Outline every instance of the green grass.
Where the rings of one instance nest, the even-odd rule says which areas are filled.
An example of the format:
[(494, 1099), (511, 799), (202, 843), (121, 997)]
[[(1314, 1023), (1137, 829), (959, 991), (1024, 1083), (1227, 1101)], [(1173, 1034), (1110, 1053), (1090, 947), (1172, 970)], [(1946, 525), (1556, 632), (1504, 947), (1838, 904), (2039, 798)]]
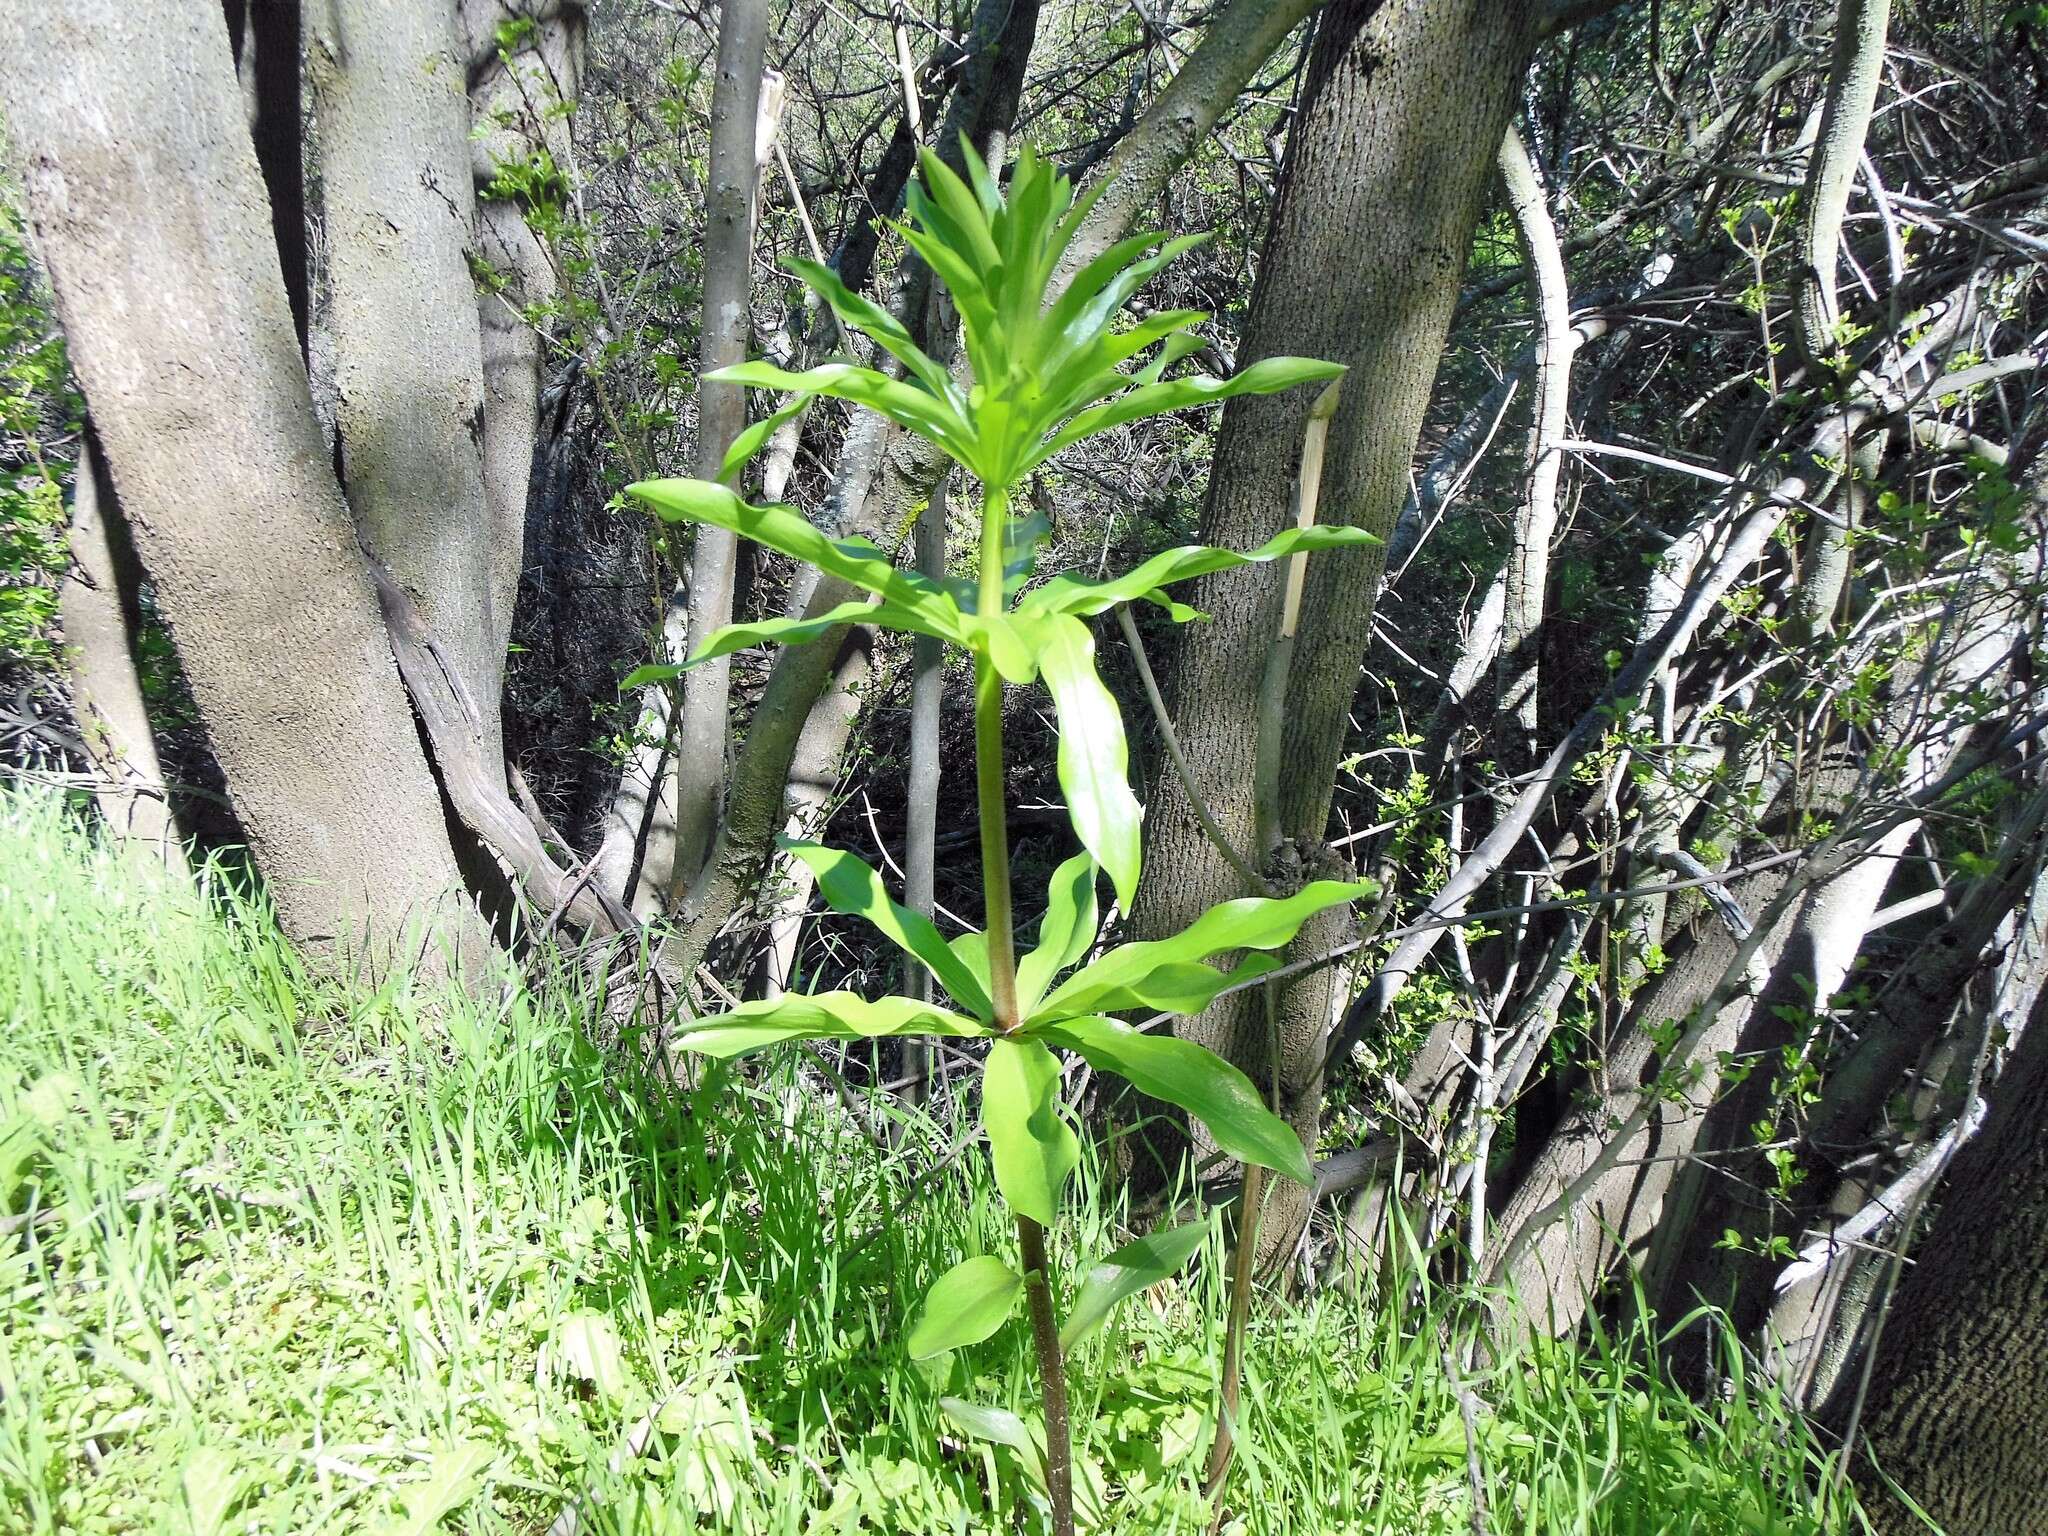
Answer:
[[(320, 985), (303, 975), (259, 911), (219, 891), (205, 901), (92, 844), (49, 799), (0, 795), (0, 1528), (8, 1531), (543, 1532), (571, 1504), (584, 1532), (978, 1532), (1040, 1529), (1015, 1453), (962, 1439), (936, 1407), (945, 1392), (1030, 1413), (1029, 1349), (1020, 1323), (940, 1369), (911, 1366), (900, 1345), (916, 1296), (944, 1266), (1005, 1236), (981, 1155), (922, 1119), (888, 1157), (796, 1082), (791, 1058), (665, 1097), (586, 1042), (579, 988), (559, 983), (486, 995)], [(1837, 1529), (1804, 1491), (1818, 1458), (1796, 1419), (1750, 1388), (1701, 1410), (1644, 1372), (1643, 1340), (1521, 1352), (1476, 1373), (1480, 1454), (1495, 1532), (1810, 1532)], [(1460, 1330), (1447, 1297), (1404, 1308), (1336, 1296), (1262, 1311), (1248, 1355), (1247, 1418), (1226, 1531), (1464, 1533), (1470, 1529), (1466, 1434), (1441, 1360)], [(1073, 1366), (1082, 1446), (1116, 1532), (1207, 1530), (1195, 1483), (1208, 1438), (1222, 1306), (1210, 1269), (1131, 1303)], [(1099, 1178), (1084, 1169), (1069, 1260), (1113, 1246), (1119, 1235)]]

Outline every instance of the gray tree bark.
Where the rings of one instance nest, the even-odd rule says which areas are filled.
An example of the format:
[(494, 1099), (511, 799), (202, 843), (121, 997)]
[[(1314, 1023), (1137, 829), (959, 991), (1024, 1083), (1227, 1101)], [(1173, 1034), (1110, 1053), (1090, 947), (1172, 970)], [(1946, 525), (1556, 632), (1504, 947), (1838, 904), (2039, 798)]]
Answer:
[(374, 0), (331, 0), (309, 28), (309, 84), (321, 145), (321, 192), (327, 235), (328, 326), (335, 354), (336, 417), (345, 490), (367, 543), (414, 603), (481, 710), (488, 753), (502, 758), (501, 702), (503, 667), (518, 569), (517, 523), (508, 542), (491, 524), (484, 488), (484, 381), (478, 306), (471, 270), (476, 227), (466, 69), (452, 0), (393, 6)]
[(1976, 1536), (2040, 1536), (2048, 1531), (2048, 1441), (2040, 1434), (2040, 1406), (2048, 1400), (2048, 1024), (2038, 1007), (2010, 1063), (1989, 1090), (1990, 1113), (1983, 1129), (1957, 1156), (1929, 1236), (1915, 1256), (1883, 1325), (1863, 1419), (1868, 1455), (1859, 1446), (1855, 1466), (1866, 1509), (1883, 1536), (1901, 1536), (1926, 1529), (1893, 1495), (1884, 1478), (1894, 1480), (1946, 1530)]
[(95, 797), (104, 824), (115, 836), (157, 848), (169, 867), (182, 871), (187, 865), (166, 790), (136, 666), (134, 644), (140, 627), (139, 572), (100, 453), (89, 430), (84, 437), (76, 473), (69, 539), (72, 562), (60, 592), (60, 612), (72, 705), (79, 731), (101, 783)]
[[(726, 450), (747, 424), (747, 393), (740, 386), (703, 381), (702, 374), (745, 361), (752, 341), (751, 292), (754, 200), (760, 173), (757, 126), (768, 24), (766, 0), (725, 0), (721, 5), (711, 117), (704, 251), (703, 327), (700, 334), (696, 474), (717, 481)], [(685, 673), (675, 737), (675, 843), (671, 869), (654, 873), (668, 882), (663, 896), (692, 880), (703, 866), (715, 836), (729, 744), (730, 658), (719, 658)], [(703, 524), (696, 529), (689, 578), (688, 649), (693, 653), (733, 616), (737, 534)]]
[(232, 797), (287, 932), (328, 966), (392, 959), (416, 919), (440, 919), (455, 950), (478, 955), (488, 941), (462, 890), (443, 815), (314, 410), (220, 9), (154, 0), (85, 0), (54, 12), (0, 12), (0, 92), (38, 246), (49, 271), (75, 370), (106, 452), (114, 483), (210, 733)]
[[(1339, 1), (1321, 17), (1239, 361), (1290, 353), (1350, 363), (1329, 437), (1321, 520), (1389, 534), (1406, 497), (1410, 463), (1491, 170), (1536, 36), (1536, 7), (1520, 3)], [(1239, 571), (1198, 583), (1191, 601), (1215, 620), (1180, 630), (1170, 663), (1174, 722), (1202, 796), (1233, 847), (1253, 843), (1258, 685), (1275, 627), (1274, 579)], [(1330, 798), (1382, 569), (1380, 549), (1326, 553), (1311, 559), (1279, 750), (1281, 833), (1304, 849), (1303, 867), (1318, 867)], [(1286, 512), (1313, 391), (1299, 390), (1227, 406), (1201, 525), (1201, 541), (1246, 549), (1273, 536)], [(1178, 779), (1156, 775), (1146, 818), (1146, 873), (1132, 917), (1137, 936), (1156, 939), (1179, 929), (1214, 902), (1241, 894), (1240, 879), (1207, 838)], [(1312, 1145), (1320, 1108), (1314, 1071), (1330, 1016), (1332, 977), (1321, 972), (1288, 988), (1280, 1001), (1278, 1054), (1310, 1075), (1280, 1084), (1285, 1110)], [(1264, 1013), (1256, 991), (1231, 997), (1182, 1029), (1266, 1081), (1272, 1069)]]

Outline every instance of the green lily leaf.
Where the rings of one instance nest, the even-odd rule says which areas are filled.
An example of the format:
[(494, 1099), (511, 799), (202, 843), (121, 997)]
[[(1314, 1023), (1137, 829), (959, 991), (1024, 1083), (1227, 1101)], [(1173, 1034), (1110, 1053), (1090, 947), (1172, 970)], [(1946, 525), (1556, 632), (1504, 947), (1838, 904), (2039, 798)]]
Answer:
[(1175, 1275), (1201, 1247), (1210, 1229), (1206, 1218), (1152, 1234), (1118, 1248), (1087, 1271), (1060, 1334), (1061, 1348), (1069, 1350), (1103, 1324), (1117, 1304)]
[(784, 617), (754, 622), (729, 624), (713, 632), (694, 655), (682, 663), (657, 663), (636, 668), (621, 681), (621, 690), (630, 690), (652, 682), (670, 680), (707, 661), (762, 643), (804, 644), (844, 624), (865, 623), (917, 633), (929, 633), (927, 626), (894, 606), (863, 597), (840, 604), (815, 617), (795, 619)]
[(810, 260), (791, 259), (786, 268), (822, 296), (846, 328), (867, 335), (905, 367), (908, 372), (957, 412), (963, 404), (948, 371), (917, 346), (907, 329), (881, 305), (851, 290), (831, 268)]
[(949, 1419), (971, 1438), (1008, 1447), (1025, 1458), (1028, 1467), (1036, 1470), (1043, 1453), (1023, 1420), (1007, 1410), (973, 1404), (954, 1397), (941, 1397), (939, 1406)]
[(1107, 1017), (1067, 1019), (1033, 1031), (1034, 1035), (1078, 1053), (1097, 1070), (1122, 1077), (1145, 1094), (1173, 1104), (1201, 1120), (1218, 1146), (1237, 1159), (1271, 1169), (1307, 1186), (1313, 1184), (1313, 1170), (1297, 1133), (1269, 1110), (1248, 1078), (1239, 1070), (1196, 1043), (1163, 1033), (1146, 1033)]
[(928, 918), (891, 900), (877, 871), (851, 852), (779, 837), (778, 846), (804, 863), (813, 872), (819, 893), (835, 912), (864, 918), (897, 946), (921, 961), (955, 1000), (983, 1021), (993, 1019), (993, 1008), (982, 983), (958, 957)]
[(1060, 1115), (1060, 1067), (1052, 1052), (1039, 1040), (998, 1038), (992, 1043), (983, 1076), (982, 1123), (988, 1135), (996, 1185), (1012, 1209), (1046, 1227), (1055, 1223), (1060, 1192), (1081, 1156), (1078, 1138)]
[(726, 528), (882, 597), (897, 613), (894, 624), (965, 644), (964, 616), (950, 593), (936, 582), (898, 568), (872, 544), (860, 540), (832, 541), (791, 508), (784, 506), (751, 506), (728, 488), (695, 478), (637, 482), (626, 490), (665, 520), (702, 522)]
[(1128, 783), (1128, 749), (1119, 708), (1094, 668), (1094, 640), (1081, 620), (1068, 615), (1051, 615), (1040, 625), (1039, 669), (1052, 694), (1059, 719), (1057, 773), (1077, 836), (1110, 878), (1126, 911), (1130, 909), (1139, 877), (1141, 808)]
[(1275, 393), (1299, 384), (1336, 378), (1346, 371), (1344, 365), (1308, 359), (1286, 357), (1265, 359), (1225, 380), (1204, 376), (1141, 385), (1077, 414), (1028, 458), (1018, 471), (1020, 475), (1076, 443), (1132, 422), (1240, 396)]
[[(1332, 376), (1341, 368), (1293, 359), (1268, 359), (1230, 379), (1162, 380), (1166, 370), (1201, 344), (1185, 334), (1208, 317), (1195, 310), (1151, 314), (1122, 332), (1111, 329), (1126, 304), (1153, 276), (1208, 236), (1139, 235), (1119, 242), (1082, 267), (1056, 296), (1053, 280), (1094, 194), (1076, 201), (1070, 181), (1028, 147), (1011, 167), (1007, 196), (969, 145), (964, 152), (964, 178), (927, 150), (906, 196), (906, 221), (892, 225), (948, 288), (959, 314), (974, 387), (965, 398), (946, 370), (918, 348), (902, 323), (880, 306), (849, 291), (832, 271), (809, 262), (791, 263), (791, 270), (820, 294), (847, 327), (868, 335), (911, 376), (903, 380), (841, 363), (794, 375), (757, 362), (718, 371), (711, 378), (854, 401), (924, 437), (989, 485), (1007, 489), (1051, 453), (1096, 432), (1161, 413)], [(774, 430), (750, 428), (735, 453), (750, 454)], [(1154, 346), (1160, 350), (1149, 364), (1135, 361)]]
[(1040, 921), (1036, 946), (1019, 961), (1017, 972), (1018, 1006), (1026, 1018), (1031, 1015), (1054, 978), (1086, 955), (1097, 934), (1096, 863), (1084, 852), (1067, 859), (1055, 871), (1048, 884), (1047, 908)]
[[(1086, 616), (1103, 612), (1120, 602), (1142, 599), (1158, 601), (1172, 612), (1177, 609), (1157, 589), (1169, 584), (1252, 563), (1263, 563), (1295, 553), (1377, 544), (1378, 538), (1364, 529), (1315, 526), (1307, 530), (1289, 529), (1256, 550), (1247, 553), (1206, 546), (1185, 546), (1160, 553), (1120, 576), (1099, 581), (1065, 576), (1056, 577), (1028, 594), (1019, 604), (1019, 616), (1062, 613)], [(1180, 608), (1176, 615), (1192, 615), (1193, 610)]]
[(1378, 888), (1373, 881), (1318, 881), (1285, 898), (1246, 897), (1217, 904), (1179, 934), (1169, 939), (1120, 945), (1071, 975), (1033, 1013), (1034, 1022), (1134, 1006), (1160, 1006), (1121, 999), (1144, 997), (1147, 980), (1165, 967), (1202, 962), (1218, 954), (1244, 949), (1265, 951), (1288, 943), (1306, 920), (1328, 907), (1372, 896)]
[(984, 932), (976, 930), (959, 933), (947, 941), (948, 948), (973, 977), (984, 993), (988, 993), (992, 985), (988, 955), (988, 935)]
[(871, 1000), (847, 991), (787, 995), (781, 998), (743, 1003), (730, 1011), (680, 1023), (670, 1035), (671, 1045), (715, 1058), (726, 1058), (796, 1039), (844, 1039), (919, 1034), (964, 1037), (986, 1036), (991, 1030), (979, 1021), (915, 999), (894, 996)]
[(803, 411), (812, 397), (804, 393), (792, 397), (768, 417), (749, 425), (734, 440), (721, 463), (719, 478), (723, 483), (736, 483), (736, 476), (761, 450), (780, 427)]
[(1024, 1280), (996, 1257), (984, 1255), (965, 1260), (942, 1275), (929, 1290), (920, 1313), (906, 1340), (906, 1351), (912, 1359), (925, 1359), (987, 1339), (1000, 1328), (1012, 1311)]
[(813, 396), (843, 399), (867, 407), (899, 426), (956, 454), (972, 454), (975, 442), (971, 427), (951, 404), (921, 386), (852, 364), (827, 362), (797, 375), (761, 360), (726, 366), (705, 375), (710, 380)]

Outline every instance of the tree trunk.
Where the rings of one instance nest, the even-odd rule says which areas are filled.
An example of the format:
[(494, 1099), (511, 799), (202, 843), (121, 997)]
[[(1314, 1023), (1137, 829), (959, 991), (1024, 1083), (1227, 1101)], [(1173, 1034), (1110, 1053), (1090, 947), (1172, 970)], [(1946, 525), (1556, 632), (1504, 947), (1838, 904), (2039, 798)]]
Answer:
[(134, 642), (140, 627), (139, 570), (103, 461), (89, 430), (84, 435), (76, 474), (69, 540), (73, 563), (60, 591), (60, 609), (73, 710), (81, 737), (102, 783), (95, 796), (104, 824), (117, 836), (157, 848), (168, 866), (183, 871), (186, 861), (165, 785), (135, 663)]
[[(748, 407), (743, 387), (704, 380), (702, 375), (746, 360), (752, 341), (750, 297), (755, 193), (760, 171), (757, 125), (768, 23), (767, 0), (726, 0), (721, 4), (711, 122), (704, 247), (703, 323), (700, 335), (695, 474), (716, 481), (728, 446), (746, 426)], [(673, 758), (676, 833), (670, 869), (643, 870), (642, 881), (662, 881), (664, 898), (690, 882), (705, 864), (715, 833), (728, 754), (730, 658), (717, 658), (684, 674)], [(689, 576), (687, 648), (692, 654), (733, 617), (737, 534), (705, 523), (696, 528)]]
[(1903, 1536), (1926, 1529), (1890, 1492), (1878, 1472), (1895, 1481), (1946, 1530), (1975, 1536), (2041, 1536), (2048, 1531), (2048, 1448), (2038, 1417), (2048, 1398), (2048, 1102), (2048, 1024), (2038, 1008), (2011, 1061), (1987, 1093), (1991, 1108), (1982, 1132), (1958, 1154), (1930, 1234), (1900, 1286), (1880, 1336), (1863, 1421), (1869, 1451), (1854, 1462), (1867, 1509), (1883, 1536)]
[(333, 0), (308, 36), (312, 97), (320, 140), (329, 301), (326, 317), (336, 361), (336, 417), (345, 490), (367, 544), (410, 597), (482, 712), (487, 753), (502, 757), (501, 699), (505, 651), (517, 578), (517, 534), (502, 548), (487, 513), (483, 474), (484, 382), (477, 299), (471, 271), (476, 224), (465, 69), (452, 0), (393, 6), (370, 0)]
[(222, 12), (163, 0), (84, 0), (60, 10), (0, 12), (0, 91), (36, 237), (51, 277), (73, 364), (106, 453), (115, 487), (205, 720), (234, 803), (287, 932), (327, 965), (392, 959), (413, 920), (440, 917), (458, 950), (479, 954), (486, 939), (462, 891), (440, 804), (316, 418), (255, 154), (242, 114)]
[[(1329, 438), (1322, 521), (1390, 533), (1408, 489), (1410, 463), (1488, 181), (1536, 35), (1536, 6), (1462, 0), (1447, 5), (1341, 0), (1322, 14), (1239, 361), (1290, 353), (1350, 363)], [(1173, 718), (1203, 798), (1233, 847), (1253, 843), (1255, 743), (1244, 722), (1259, 719), (1258, 688), (1274, 631), (1276, 579), (1240, 571), (1202, 581), (1191, 601), (1215, 620), (1180, 630), (1171, 663)], [(1380, 549), (1323, 553), (1311, 559), (1280, 744), (1282, 834), (1305, 848), (1316, 866), (1382, 565)], [(1226, 408), (1201, 527), (1201, 542), (1248, 548), (1270, 539), (1286, 515), (1313, 391), (1235, 400)], [(1137, 936), (1156, 939), (1181, 928), (1214, 902), (1242, 894), (1240, 879), (1207, 838), (1178, 779), (1157, 774), (1146, 819), (1146, 873), (1132, 917)], [(1232, 997), (1182, 1028), (1266, 1082), (1271, 1072), (1265, 1015), (1257, 989)], [(1333, 979), (1326, 970), (1287, 989), (1279, 1001), (1280, 1059), (1315, 1066), (1329, 1022)], [(1320, 1096), (1313, 1077), (1280, 1085), (1297, 1127), (1313, 1145)]]

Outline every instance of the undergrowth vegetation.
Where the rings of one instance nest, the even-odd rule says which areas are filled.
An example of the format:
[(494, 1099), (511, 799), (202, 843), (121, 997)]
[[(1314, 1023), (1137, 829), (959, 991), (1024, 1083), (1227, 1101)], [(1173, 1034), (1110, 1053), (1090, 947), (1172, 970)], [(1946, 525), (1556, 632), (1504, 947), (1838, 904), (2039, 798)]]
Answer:
[[(468, 992), (309, 982), (260, 910), (218, 885), (203, 899), (94, 844), (52, 798), (0, 798), (0, 1529), (24, 1532), (963, 1532), (1036, 1530), (1044, 1510), (1018, 1450), (963, 1440), (937, 1407), (947, 1393), (1028, 1411), (1037, 1385), (1022, 1322), (930, 1369), (906, 1359), (900, 1323), (936, 1274), (1003, 1241), (1007, 1219), (981, 1150), (933, 1118), (905, 1117), (888, 1153), (811, 1081), (819, 1059), (786, 1052), (663, 1092), (587, 1041), (588, 993), (568, 975)], [(1468, 1532), (1475, 1476), (1494, 1532), (1817, 1533), (1845, 1528), (1820, 1495), (1825, 1464), (1797, 1417), (1743, 1381), (1705, 1408), (1658, 1380), (1642, 1337), (1469, 1354), (1476, 1311), (1390, 1263), (1377, 1287), (1260, 1307), (1249, 1339), (1245, 1417), (1222, 1529), (1243, 1532)], [(1127, 1306), (1073, 1358), (1074, 1421), (1083, 1521), (1109, 1531), (1206, 1531), (1215, 1513), (1199, 1496), (1223, 1325), (1220, 1217), (1194, 1270)], [(1093, 1167), (1081, 1168), (1062, 1241), (1098, 1254), (1125, 1235)]]

